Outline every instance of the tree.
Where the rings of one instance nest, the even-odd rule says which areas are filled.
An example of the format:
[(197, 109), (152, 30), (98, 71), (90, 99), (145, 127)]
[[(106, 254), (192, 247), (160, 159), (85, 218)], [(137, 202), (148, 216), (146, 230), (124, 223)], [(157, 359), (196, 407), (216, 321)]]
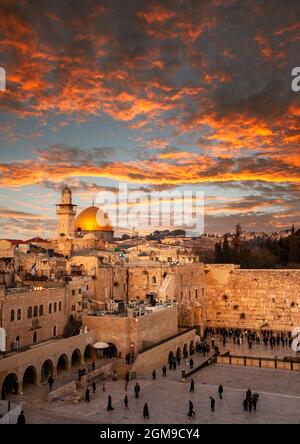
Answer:
[(231, 249), (229, 245), (228, 239), (228, 235), (226, 234), (225, 233), (223, 244), (223, 262), (226, 263), (231, 263), (232, 261), (232, 254)]
[(223, 261), (223, 254), (222, 247), (219, 241), (215, 245), (215, 250), (214, 254), (215, 258), (215, 263), (222, 263)]
[(297, 243), (297, 238), (295, 234), (295, 227), (293, 223), (292, 227), (289, 245), (289, 250), (288, 261), (291, 263), (295, 263), (298, 261)]

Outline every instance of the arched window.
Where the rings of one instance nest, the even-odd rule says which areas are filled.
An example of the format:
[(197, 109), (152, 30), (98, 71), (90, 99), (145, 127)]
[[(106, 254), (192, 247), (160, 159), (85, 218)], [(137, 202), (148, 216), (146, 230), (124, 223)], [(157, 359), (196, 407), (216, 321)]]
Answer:
[(21, 313), (21, 309), (19, 308), (17, 312), (17, 319), (18, 321), (21, 320), (21, 315), (22, 317)]
[(12, 308), (11, 313), (10, 320), (13, 321), (15, 320), (15, 312)]
[(62, 303), (63, 302), (59, 301), (59, 311), (63, 310), (62, 309)]
[(53, 313), (52, 312), (52, 305), (50, 302), (49, 307), (49, 314)]
[(54, 312), (58, 311), (57, 310), (57, 304), (55, 301), (54, 306)]
[(33, 315), (33, 317), (37, 317), (38, 315), (38, 306), (34, 306)]
[(43, 316), (43, 305), (40, 305), (39, 308), (39, 316)]
[(36, 343), (37, 341), (37, 332), (34, 332), (33, 337), (33, 343)]
[(56, 326), (54, 326), (53, 329), (53, 337), (56, 337)]
[(32, 306), (28, 307), (27, 316), (28, 319), (32, 318), (32, 307), (30, 307)]

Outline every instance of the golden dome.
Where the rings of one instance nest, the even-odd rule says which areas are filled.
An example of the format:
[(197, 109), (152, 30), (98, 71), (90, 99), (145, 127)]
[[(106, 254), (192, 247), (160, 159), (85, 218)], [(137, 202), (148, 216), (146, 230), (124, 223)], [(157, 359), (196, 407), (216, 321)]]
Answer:
[(111, 222), (107, 213), (95, 206), (92, 206), (85, 209), (76, 217), (75, 222), (75, 231), (85, 231), (83, 232), (90, 231), (113, 231), (113, 226), (112, 228)]

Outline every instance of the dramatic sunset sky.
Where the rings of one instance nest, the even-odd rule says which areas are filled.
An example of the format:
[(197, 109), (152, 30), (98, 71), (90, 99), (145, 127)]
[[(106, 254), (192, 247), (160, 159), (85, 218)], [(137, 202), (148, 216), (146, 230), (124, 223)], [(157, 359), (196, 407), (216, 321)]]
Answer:
[(0, 236), (25, 239), (33, 235), (50, 236), (55, 228), (55, 205), (64, 184), (70, 185), (80, 209), (91, 204), (97, 192), (106, 189), (114, 190), (120, 181), (129, 183), (132, 189), (151, 190), (193, 189), (204, 190), (206, 198), (205, 230), (209, 232), (232, 230), (239, 221), (244, 229), (273, 231), (287, 228), (293, 223), (300, 225), (300, 94), (291, 90), (292, 68), (300, 65), (300, 1), (248, 0), (81, 0), (0, 0), (0, 65), (6, 69), (7, 90), (0, 93)]

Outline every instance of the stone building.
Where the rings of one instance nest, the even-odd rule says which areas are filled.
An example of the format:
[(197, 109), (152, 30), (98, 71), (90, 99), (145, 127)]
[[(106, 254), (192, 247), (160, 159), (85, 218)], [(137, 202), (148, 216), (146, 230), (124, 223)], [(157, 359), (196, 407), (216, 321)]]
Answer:
[(25, 287), (0, 290), (0, 307), (1, 327), (5, 330), (6, 336), (6, 350), (12, 350), (45, 341), (51, 338), (63, 335), (62, 334), (68, 318), (68, 309), (66, 289), (64, 286), (43, 288), (40, 284), (34, 287)]

